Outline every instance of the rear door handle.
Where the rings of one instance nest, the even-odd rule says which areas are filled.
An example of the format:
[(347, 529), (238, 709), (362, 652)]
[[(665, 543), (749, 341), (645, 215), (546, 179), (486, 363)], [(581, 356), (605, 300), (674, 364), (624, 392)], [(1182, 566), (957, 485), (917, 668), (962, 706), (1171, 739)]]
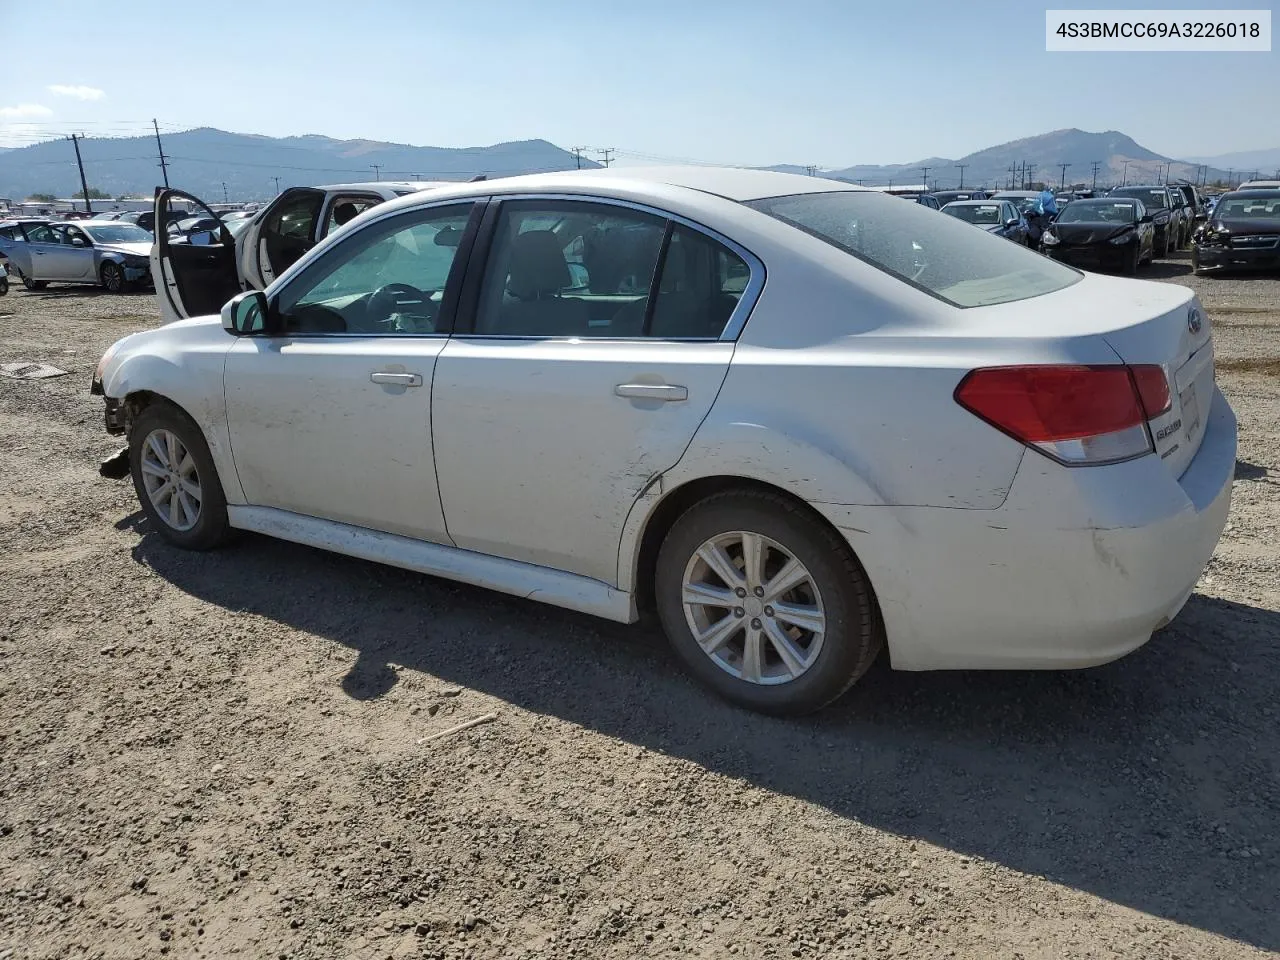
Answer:
[(615, 385), (615, 395), (626, 398), (631, 398), (657, 400), (669, 402), (683, 401), (688, 399), (688, 391), (685, 386), (677, 385), (633, 383)]
[(414, 373), (388, 372), (374, 372), (369, 376), (372, 382), (380, 384), (407, 387), (420, 387), (423, 383), (423, 378), (420, 374)]

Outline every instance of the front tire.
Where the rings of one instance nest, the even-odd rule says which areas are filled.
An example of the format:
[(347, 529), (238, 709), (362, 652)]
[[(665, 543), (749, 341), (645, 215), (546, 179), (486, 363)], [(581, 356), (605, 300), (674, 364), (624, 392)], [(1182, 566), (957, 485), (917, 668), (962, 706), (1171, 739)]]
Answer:
[(48, 285), (47, 281), (39, 281), (23, 276), (22, 280), (25, 289), (29, 291), (39, 291), (45, 289)]
[(129, 461), (132, 478), (142, 509), (158, 533), (171, 544), (192, 550), (211, 549), (226, 541), (230, 534), (225, 498), (212, 458), (200, 428), (186, 413), (164, 401), (157, 401), (144, 409), (133, 422), (130, 436)]
[(108, 261), (102, 265), (100, 273), (103, 288), (108, 292), (114, 294), (119, 294), (125, 291), (127, 284), (123, 270), (118, 264)]
[(698, 502), (676, 521), (658, 553), (655, 589), (659, 617), (673, 648), (696, 678), (725, 699), (748, 709), (775, 715), (798, 715), (815, 711), (835, 700), (868, 670), (882, 644), (882, 630), (869, 581), (849, 547), (835, 532), (791, 501), (776, 494), (732, 490)]

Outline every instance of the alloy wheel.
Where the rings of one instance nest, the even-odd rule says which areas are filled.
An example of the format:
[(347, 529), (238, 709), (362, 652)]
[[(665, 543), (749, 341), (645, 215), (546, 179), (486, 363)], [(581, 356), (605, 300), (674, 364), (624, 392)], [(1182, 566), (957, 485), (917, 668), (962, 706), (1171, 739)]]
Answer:
[(143, 445), (141, 464), (142, 477), (147, 494), (158, 516), (173, 529), (181, 532), (191, 530), (199, 520), (203, 498), (200, 480), (194, 459), (182, 440), (174, 433), (166, 429), (155, 429), (147, 436)]
[(686, 620), (696, 642), (720, 670), (753, 684), (772, 685), (792, 682), (813, 666), (822, 649), (827, 623), (822, 599), (812, 574), (789, 550), (774, 540), (750, 531), (732, 531), (710, 538), (695, 551), (685, 568), (682, 583), (682, 599)]

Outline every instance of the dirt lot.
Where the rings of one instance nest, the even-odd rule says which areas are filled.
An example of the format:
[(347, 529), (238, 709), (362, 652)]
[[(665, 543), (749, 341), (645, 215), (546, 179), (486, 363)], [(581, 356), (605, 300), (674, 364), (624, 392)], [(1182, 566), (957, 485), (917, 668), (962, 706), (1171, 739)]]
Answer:
[[(165, 546), (141, 521), (130, 485), (99, 479), (95, 462), (116, 449), (86, 388), (97, 358), (114, 338), (156, 324), (154, 299), (57, 288), (0, 299), (0, 361), (49, 360), (73, 375), (41, 383), (0, 382), (0, 959), (101, 957), (642, 957), (1180, 958), (1265, 956), (1280, 949), (1280, 279), (1192, 279), (1185, 257), (1155, 265), (1154, 276), (1196, 287), (1217, 326), (1220, 381), (1241, 418), (1232, 523), (1184, 614), (1133, 657), (1080, 673), (893, 674), (881, 664), (838, 706), (803, 722), (778, 722), (723, 707), (687, 681), (656, 636), (493, 594), (253, 536), (212, 555), (188, 555)], [(426, 743), (432, 733), (489, 712), (496, 722)]]

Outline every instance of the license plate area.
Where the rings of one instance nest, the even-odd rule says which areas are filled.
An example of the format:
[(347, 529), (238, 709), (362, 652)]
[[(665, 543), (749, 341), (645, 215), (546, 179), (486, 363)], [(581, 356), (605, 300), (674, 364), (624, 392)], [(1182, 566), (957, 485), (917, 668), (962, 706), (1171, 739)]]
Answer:
[(1201, 425), (1201, 416), (1196, 384), (1193, 382), (1179, 393), (1180, 408), (1184, 435), (1189, 440), (1193, 439), (1199, 432)]

